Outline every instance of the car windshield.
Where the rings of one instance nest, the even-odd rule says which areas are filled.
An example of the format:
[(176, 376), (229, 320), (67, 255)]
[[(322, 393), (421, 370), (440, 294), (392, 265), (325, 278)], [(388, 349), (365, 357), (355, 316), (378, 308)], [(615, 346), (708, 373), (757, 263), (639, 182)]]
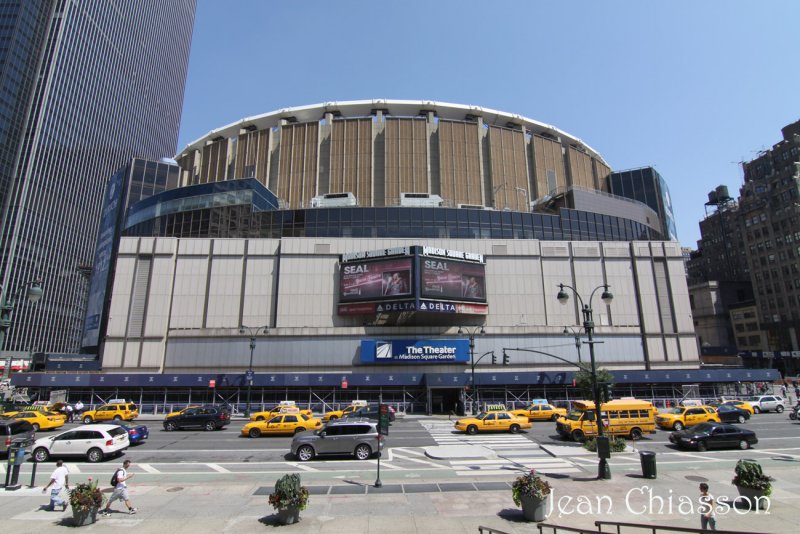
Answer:
[(673, 414), (681, 414), (685, 411), (684, 410), (683, 408), (671, 408), (665, 411), (667, 412), (664, 413)]
[(567, 416), (568, 421), (569, 420), (576, 421), (580, 420), (584, 412), (581, 410), (573, 410), (572, 412), (571, 410)]
[(475, 416), (476, 419), (481, 420), (485, 419), (487, 417), (488, 413), (484, 412), (480, 412), (477, 416)]
[(697, 434), (706, 434), (710, 433), (714, 426), (710, 424), (706, 423), (700, 423), (693, 428), (692, 433)]
[(754, 402), (758, 402), (760, 398), (759, 396), (753, 396), (752, 398), (751, 396), (749, 400)]

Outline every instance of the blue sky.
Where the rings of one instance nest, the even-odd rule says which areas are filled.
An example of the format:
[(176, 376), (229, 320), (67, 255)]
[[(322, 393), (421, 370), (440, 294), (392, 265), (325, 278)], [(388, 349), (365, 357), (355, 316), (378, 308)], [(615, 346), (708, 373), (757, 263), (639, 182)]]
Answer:
[(798, 65), (800, 4), (797, 0), (543, 1), (406, 0), (402, 1), (317, 1), (199, 0), (178, 149), (212, 130), (243, 118), (284, 108), (325, 102), (381, 98), (438, 101), (481, 106), (518, 114), (559, 127), (595, 148), (615, 170), (653, 165), (668, 182), (672, 195), (680, 242), (695, 247), (708, 190), (724, 183), (735, 198), (743, 179), (739, 161), (749, 160), (781, 139), (780, 128), (800, 119), (800, 69)]

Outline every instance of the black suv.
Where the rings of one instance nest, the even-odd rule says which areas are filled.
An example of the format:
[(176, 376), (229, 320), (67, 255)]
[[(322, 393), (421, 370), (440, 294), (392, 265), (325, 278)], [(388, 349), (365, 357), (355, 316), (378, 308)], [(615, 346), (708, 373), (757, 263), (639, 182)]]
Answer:
[(0, 418), (0, 453), (7, 453), (10, 446), (15, 439), (34, 439), (34, 430), (32, 425), (27, 421), (19, 420), (8, 418)]
[(163, 426), (166, 431), (171, 431), (186, 428), (200, 428), (210, 431), (222, 428), (230, 423), (230, 416), (229, 411), (216, 407), (193, 406), (195, 407), (189, 407), (174, 415), (169, 416), (163, 421)]

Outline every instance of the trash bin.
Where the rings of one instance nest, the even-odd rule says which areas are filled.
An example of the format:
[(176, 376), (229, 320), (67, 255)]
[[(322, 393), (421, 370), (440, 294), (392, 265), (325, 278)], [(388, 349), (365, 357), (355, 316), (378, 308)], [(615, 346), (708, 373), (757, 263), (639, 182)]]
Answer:
[(653, 479), (657, 478), (656, 459), (656, 453), (649, 451), (640, 451), (640, 458), (642, 470), (642, 474), (644, 478), (649, 478)]

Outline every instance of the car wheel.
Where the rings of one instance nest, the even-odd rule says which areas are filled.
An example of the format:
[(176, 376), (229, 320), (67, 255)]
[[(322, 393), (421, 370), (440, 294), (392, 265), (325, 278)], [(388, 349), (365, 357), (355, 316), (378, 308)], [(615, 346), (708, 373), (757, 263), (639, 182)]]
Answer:
[(265, 419), (266, 418), (262, 416), (258, 416), (256, 419), (256, 421), (264, 421)]
[(558, 416), (559, 415), (556, 414), (552, 415), (550, 420), (554, 422), (557, 421), (558, 417)]
[(778, 413), (782, 413), (784, 411), (784, 407), (781, 405), (777, 405), (776, 408), (776, 412)]
[(331, 417), (330, 415), (329, 421), (334, 421), (338, 419), (338, 416), (334, 415), (332, 415)]
[(758, 407), (754, 407), (754, 413), (757, 414), (761, 413), (761, 409)]
[(367, 460), (371, 456), (372, 452), (371, 448), (365, 444), (361, 444), (356, 447), (354, 453), (355, 457), (360, 460)]
[(118, 423), (122, 421), (122, 420), (121, 416), (117, 415), (113, 417), (113, 421), (116, 423)]
[(91, 463), (95, 463), (100, 462), (103, 458), (103, 453), (100, 449), (96, 448), (91, 448), (87, 453), (87, 460)]
[(92, 418), (89, 416), (87, 416), (83, 418), (83, 423), (86, 424), (91, 424), (92, 422)]
[(639, 440), (642, 438), (643, 434), (640, 428), (633, 428), (630, 432), (630, 438), (633, 440)]
[(306, 430), (305, 429), (304, 427), (297, 427), (294, 431), (295, 434), (297, 434)]
[(576, 429), (571, 434), (571, 436), (572, 440), (578, 442), (583, 440), (584, 438), (584, 433), (582, 430)]
[(701, 452), (703, 452), (707, 450), (707, 446), (705, 442), (703, 441), (699, 441), (697, 444), (697, 450)]
[(519, 432), (520, 430), (520, 429), (519, 425), (515, 424), (512, 424), (509, 429), (510, 433), (515, 434)]
[(173, 431), (177, 429), (177, 425), (173, 422), (169, 421), (164, 423), (164, 429), (167, 431)]
[(742, 450), (747, 450), (749, 447), (749, 443), (745, 440), (740, 440), (739, 444), (739, 448)]
[(309, 461), (313, 459), (315, 455), (314, 449), (309, 445), (302, 445), (297, 451), (297, 458), (301, 461)]
[(34, 432), (38, 432), (40, 430), (40, 426), (38, 423), (34, 423), (31, 425)]
[(477, 426), (473, 425), (469, 425), (466, 430), (467, 434), (473, 435), (477, 433), (478, 429), (477, 430)]
[(673, 428), (675, 431), (679, 431), (683, 429), (684, 428), (684, 424), (679, 421), (676, 421), (673, 426)]
[(212, 431), (216, 429), (216, 424), (212, 421), (207, 421), (204, 426), (204, 429), (207, 431)]
[(35, 449), (33, 455), (36, 462), (45, 462), (49, 459), (50, 455), (48, 450), (42, 447)]
[(249, 437), (253, 438), (257, 438), (261, 436), (261, 430), (257, 428), (253, 428), (249, 430)]
[(738, 423), (743, 424), (745, 421), (746, 420), (744, 416), (744, 415), (739, 414), (737, 419)]

